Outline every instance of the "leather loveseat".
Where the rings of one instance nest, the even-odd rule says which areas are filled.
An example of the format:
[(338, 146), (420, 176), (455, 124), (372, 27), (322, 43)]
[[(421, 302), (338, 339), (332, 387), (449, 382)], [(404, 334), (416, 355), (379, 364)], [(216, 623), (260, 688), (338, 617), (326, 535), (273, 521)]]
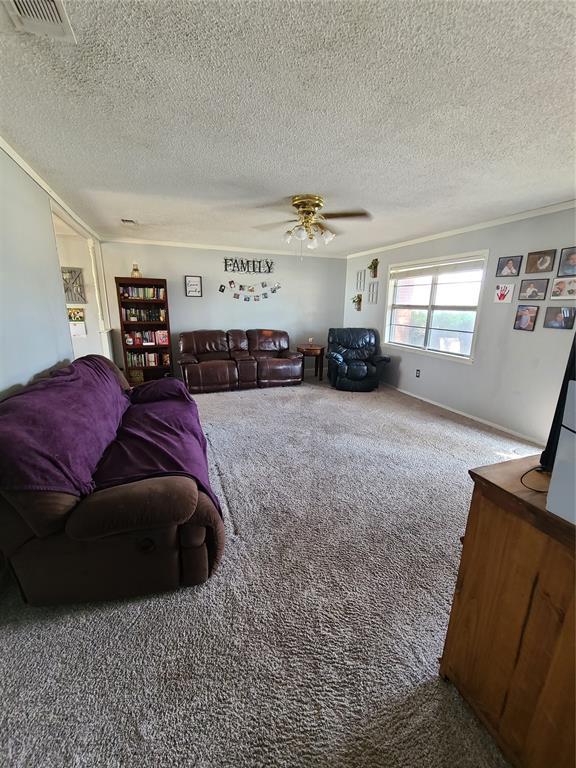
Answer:
[(283, 331), (264, 329), (253, 329), (246, 331), (235, 329), (226, 331), (218, 330), (201, 330), (181, 333), (179, 339), (179, 361), (184, 381), (190, 393), (198, 393), (226, 391), (259, 387), (260, 388), (301, 384), (303, 375), (303, 354), (289, 350), (289, 335)]
[(390, 361), (389, 357), (380, 354), (379, 339), (377, 332), (373, 329), (361, 328), (330, 328), (328, 338), (328, 377), (332, 386), (339, 390), (367, 392), (376, 389), (379, 384), (382, 366)]
[(166, 379), (148, 382), (131, 390), (120, 371), (106, 358), (90, 354), (36, 382), (0, 403), (0, 551), (10, 565), (24, 598), (33, 605), (122, 598), (203, 583), (222, 558), (224, 531), (218, 501), (209, 485), (205, 438), (199, 420), (196, 405), (180, 380)]

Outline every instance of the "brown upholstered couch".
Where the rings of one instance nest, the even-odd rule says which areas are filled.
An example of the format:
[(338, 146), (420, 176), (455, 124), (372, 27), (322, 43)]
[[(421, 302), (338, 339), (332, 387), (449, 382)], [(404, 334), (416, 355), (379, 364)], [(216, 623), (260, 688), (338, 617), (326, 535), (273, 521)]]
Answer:
[(216, 499), (209, 485), (205, 440), (194, 403), (181, 382), (171, 378), (148, 383), (131, 390), (118, 368), (104, 358), (93, 355), (80, 359), (0, 403), (0, 551), (10, 566), (25, 600), (33, 605), (122, 598), (199, 584), (207, 579), (221, 559), (224, 543), (224, 530)]
[(178, 359), (185, 384), (191, 393), (215, 392), (260, 387), (260, 388), (301, 384), (303, 375), (303, 354), (289, 350), (289, 335), (283, 331), (264, 329), (253, 329), (246, 331), (234, 329), (229, 331), (215, 330), (203, 330), (181, 333), (179, 339), (180, 353)]

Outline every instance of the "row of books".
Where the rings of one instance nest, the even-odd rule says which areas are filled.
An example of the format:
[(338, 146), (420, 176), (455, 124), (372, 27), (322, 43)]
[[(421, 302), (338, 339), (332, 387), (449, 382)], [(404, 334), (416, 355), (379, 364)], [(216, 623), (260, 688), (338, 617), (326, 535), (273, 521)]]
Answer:
[(120, 286), (120, 294), (122, 298), (148, 299), (165, 300), (165, 287), (147, 286)]
[(152, 308), (121, 308), (121, 317), (124, 322), (166, 322), (166, 308), (150, 307)]
[(161, 366), (170, 367), (170, 354), (167, 352), (162, 353), (142, 352), (137, 352), (127, 351), (127, 359), (128, 367), (156, 367)]
[(167, 330), (151, 331), (138, 331), (127, 333), (125, 333), (125, 342), (127, 346), (145, 346), (156, 345), (169, 346), (169, 336)]

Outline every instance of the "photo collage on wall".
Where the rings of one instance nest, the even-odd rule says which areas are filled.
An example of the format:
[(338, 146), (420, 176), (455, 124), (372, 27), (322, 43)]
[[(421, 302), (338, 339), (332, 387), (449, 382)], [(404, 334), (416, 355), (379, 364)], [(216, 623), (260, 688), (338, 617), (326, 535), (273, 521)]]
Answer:
[[(506, 256), (499, 258), (495, 276), (503, 280), (495, 286), (494, 303), (512, 303), (516, 289), (518, 302), (513, 326), (515, 330), (534, 331), (538, 318), (541, 305), (531, 302), (556, 301), (571, 302), (567, 305), (546, 306), (543, 315), (543, 328), (570, 330), (574, 328), (576, 316), (576, 307), (573, 303), (576, 299), (576, 246), (561, 248), (555, 277), (556, 249), (528, 253), (524, 271), (521, 276), (523, 255)], [(519, 285), (509, 282), (509, 278), (521, 278)]]
[(240, 283), (234, 280), (229, 280), (227, 284), (221, 283), (218, 289), (220, 293), (231, 293), (233, 299), (240, 300), (245, 302), (265, 300), (276, 294), (281, 288), (280, 282), (269, 283), (265, 281), (255, 284)]

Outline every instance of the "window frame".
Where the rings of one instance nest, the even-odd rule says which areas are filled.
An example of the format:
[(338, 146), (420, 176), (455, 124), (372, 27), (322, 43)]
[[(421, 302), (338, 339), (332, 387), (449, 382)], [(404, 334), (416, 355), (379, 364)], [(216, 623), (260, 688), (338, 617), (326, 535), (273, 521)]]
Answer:
[[(385, 346), (403, 349), (420, 354), (444, 358), (471, 365), (474, 361), (479, 327), (479, 321), (487, 270), (489, 250), (481, 250), (442, 257), (434, 257), (406, 262), (400, 262), (388, 265), (387, 274), (388, 292), (387, 290), (385, 324), (383, 335)], [(454, 305), (438, 307), (435, 303), (438, 281), (438, 272), (433, 275), (429, 301), (428, 305), (415, 305), (395, 304), (395, 281), (399, 277), (392, 277), (392, 273), (397, 270), (420, 267), (447, 266), (472, 261), (481, 262), (482, 275), (477, 305), (458, 306)], [(431, 331), (436, 329), (431, 328), (431, 324), (434, 310), (459, 311), (469, 311), (475, 309), (476, 314), (472, 336), (470, 355), (462, 355), (398, 342), (390, 341), (390, 334), (392, 314), (395, 309), (425, 310), (428, 314), (425, 329), (424, 346), (428, 343)]]

